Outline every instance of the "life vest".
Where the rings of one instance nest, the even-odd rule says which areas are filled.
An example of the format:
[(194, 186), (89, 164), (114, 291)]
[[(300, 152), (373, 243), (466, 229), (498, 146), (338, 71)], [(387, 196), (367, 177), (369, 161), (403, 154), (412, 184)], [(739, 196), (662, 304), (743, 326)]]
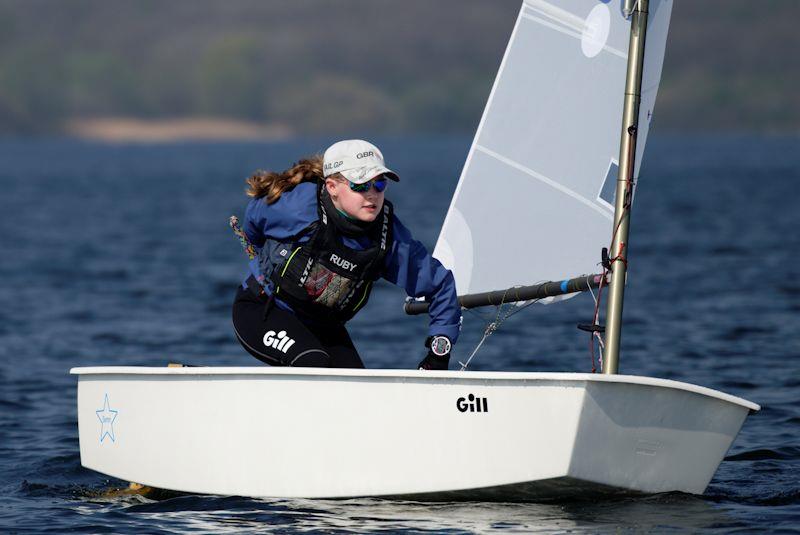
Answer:
[[(331, 217), (341, 217), (337, 214), (329, 215), (321, 198), (322, 191), (320, 186), (317, 196), (317, 202), (319, 219), (295, 237), (311, 234), (310, 239), (303, 243), (266, 244), (261, 252), (272, 258), (270, 274), (262, 270), (272, 283), (274, 295), (288, 304), (298, 312), (322, 321), (346, 322), (367, 303), (374, 282), (383, 272), (385, 259), (392, 246), (392, 224), (393, 206), (385, 200), (381, 212), (365, 235), (373, 241), (373, 246), (363, 250), (354, 249), (344, 245), (341, 234)], [(276, 254), (283, 260), (275, 261)]]

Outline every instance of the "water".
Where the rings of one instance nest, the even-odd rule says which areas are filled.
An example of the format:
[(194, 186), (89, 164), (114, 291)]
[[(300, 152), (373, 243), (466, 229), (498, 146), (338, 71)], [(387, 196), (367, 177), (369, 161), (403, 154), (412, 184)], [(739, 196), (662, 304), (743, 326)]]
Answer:
[[(800, 520), (800, 193), (800, 152), (797, 138), (652, 136), (634, 209), (621, 369), (626, 373), (671, 378), (720, 389), (764, 405), (762, 412), (750, 417), (704, 496), (673, 494), (595, 502), (428, 504), (379, 500), (258, 500), (233, 497), (183, 496), (157, 502), (137, 497), (102, 497), (105, 488), (124, 485), (79, 466), (74, 377), (67, 374), (70, 367), (97, 365), (164, 365), (170, 359), (204, 365), (258, 365), (235, 343), (229, 317), (233, 289), (244, 272), (245, 258), (226, 224), (229, 214), (243, 214), (243, 179), (255, 168), (283, 167), (299, 156), (325, 148), (327, 139), (277, 144), (182, 144), (163, 146), (111, 146), (62, 141), (0, 142), (0, 386), (0, 531), (25, 533), (49, 530), (116, 533), (382, 531), (680, 531), (796, 531)], [(584, 295), (554, 307), (531, 307), (516, 315), (488, 340), (474, 362), (472, 369), (534, 371), (590, 371), (587, 335), (574, 328), (593, 314), (591, 299)], [(377, 139), (403, 180), (388, 190), (400, 216), (425, 244), (433, 244), (470, 141), (465, 138)], [(368, 367), (413, 367), (423, 355), (426, 319), (401, 314), (402, 290), (379, 284), (367, 308), (350, 325), (353, 336)], [(454, 360), (465, 358), (480, 338), (487, 314), (468, 314)], [(462, 448), (462, 443), (430, 447)]]

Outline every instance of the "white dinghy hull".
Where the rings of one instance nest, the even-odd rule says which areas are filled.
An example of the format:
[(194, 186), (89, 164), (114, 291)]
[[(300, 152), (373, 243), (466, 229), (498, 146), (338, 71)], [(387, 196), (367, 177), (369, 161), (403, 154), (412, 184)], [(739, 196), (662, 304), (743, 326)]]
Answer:
[(81, 462), (85, 467), (118, 478), (160, 488), (193, 493), (263, 497), (337, 498), (371, 496), (400, 496), (421, 499), (532, 500), (612, 492), (703, 492), (747, 417), (758, 405), (717, 391), (673, 381), (633, 376), (553, 373), (458, 372), (269, 368), (162, 368), (104, 367), (72, 369), (79, 376), (78, 407)]

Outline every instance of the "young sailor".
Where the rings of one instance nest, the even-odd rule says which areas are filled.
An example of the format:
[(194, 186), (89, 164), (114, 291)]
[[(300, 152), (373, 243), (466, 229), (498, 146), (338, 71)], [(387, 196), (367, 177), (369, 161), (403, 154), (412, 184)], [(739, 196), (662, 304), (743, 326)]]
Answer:
[(282, 173), (258, 172), (248, 180), (250, 201), (246, 210), (243, 230), (257, 254), (250, 264), (250, 272), (237, 293), (233, 306), (233, 323), (237, 338), (245, 349), (256, 358), (271, 365), (358, 368), (365, 367), (344, 325), (366, 304), (374, 281), (383, 278), (403, 288), (410, 297), (426, 297), (430, 302), (430, 325), (426, 342), (428, 354), (417, 366), (422, 369), (448, 369), (451, 346), (458, 337), (461, 318), (453, 275), (438, 262), (398, 219), (384, 194), (389, 180), (399, 181), (399, 177), (385, 166), (382, 154), (374, 145), (362, 140), (345, 140), (334, 144), (325, 151), (324, 155), (302, 160)]

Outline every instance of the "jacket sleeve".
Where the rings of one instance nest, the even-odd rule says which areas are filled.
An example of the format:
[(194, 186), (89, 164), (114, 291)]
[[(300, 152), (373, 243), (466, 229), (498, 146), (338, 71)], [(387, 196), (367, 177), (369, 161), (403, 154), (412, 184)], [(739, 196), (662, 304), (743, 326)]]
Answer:
[(309, 182), (300, 184), (291, 190), (284, 192), (276, 203), (269, 205), (261, 198), (251, 199), (245, 211), (245, 218), (243, 229), (248, 238), (257, 249), (263, 248), (266, 238), (281, 240), (295, 236), (301, 232), (317, 219), (316, 184)]
[(251, 244), (259, 250), (264, 244), (266, 238), (265, 234), (266, 224), (266, 215), (267, 207), (262, 198), (254, 198), (248, 204), (245, 211), (243, 230)]
[(408, 296), (415, 297), (426, 297), (430, 302), (430, 315), (429, 336), (446, 335), (454, 344), (458, 337), (461, 323), (461, 312), (458, 303), (454, 277), (451, 272), (430, 254), (421, 242), (414, 240), (409, 230), (395, 217), (393, 221), (393, 237), (392, 249), (387, 258), (383, 278), (392, 283), (405, 289)]

